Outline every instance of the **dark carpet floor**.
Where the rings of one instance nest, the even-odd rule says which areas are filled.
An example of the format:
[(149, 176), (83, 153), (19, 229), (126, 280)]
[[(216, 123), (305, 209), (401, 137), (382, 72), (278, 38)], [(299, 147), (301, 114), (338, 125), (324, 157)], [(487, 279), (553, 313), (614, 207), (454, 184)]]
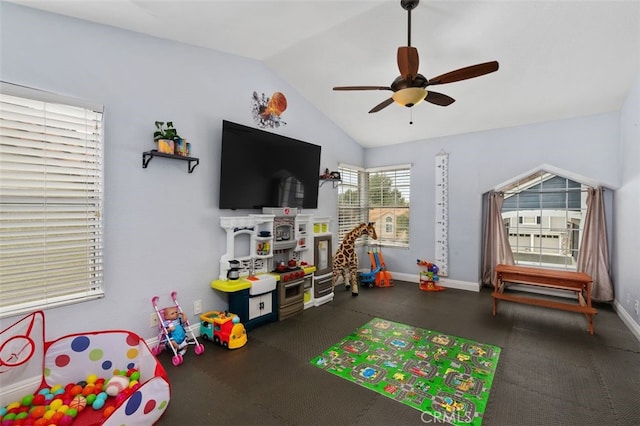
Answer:
[(337, 287), (334, 300), (322, 306), (311, 308), (289, 319), (260, 326), (249, 332), (247, 345), (237, 350), (228, 350), (204, 340), (205, 353), (197, 357), (191, 348), (181, 366), (171, 366), (170, 352), (166, 351), (159, 356), (168, 373), (171, 385), (171, 402), (157, 425), (368, 425), (409, 425), (442, 424), (412, 408), (321, 370), (309, 363), (311, 359), (375, 317), (381, 318), (499, 346), (502, 350), (482, 425), (640, 425), (640, 344), (608, 304), (595, 305), (600, 310), (594, 321), (595, 335), (588, 335), (586, 318), (580, 314), (500, 301), (497, 317), (492, 315), (492, 300), (488, 288), (478, 293), (451, 289), (436, 293), (420, 291), (417, 284), (396, 282), (394, 287), (386, 288), (361, 289), (359, 297), (354, 298), (341, 287)]

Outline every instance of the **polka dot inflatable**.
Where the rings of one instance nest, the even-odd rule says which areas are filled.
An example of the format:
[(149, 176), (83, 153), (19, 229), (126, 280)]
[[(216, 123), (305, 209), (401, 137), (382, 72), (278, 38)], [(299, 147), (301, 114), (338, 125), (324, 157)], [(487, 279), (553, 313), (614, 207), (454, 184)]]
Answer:
[[(37, 426), (87, 424), (100, 424), (107, 421), (111, 424), (144, 425), (154, 424), (167, 408), (170, 397), (170, 389), (166, 372), (142, 338), (129, 331), (110, 330), (68, 335), (49, 342), (44, 341), (44, 312), (38, 311), (23, 318), (0, 333), (1, 340), (18, 343), (29, 342), (33, 351), (10, 367), (17, 369), (11, 373), (11, 384), (19, 383), (33, 376), (33, 371), (42, 368), (42, 387), (27, 395), (17, 395), (9, 405), (0, 408), (0, 423), (32, 425)], [(112, 382), (110, 392), (113, 396), (107, 395), (106, 388), (115, 376), (121, 377)], [(113, 386), (118, 382), (123, 385)]]

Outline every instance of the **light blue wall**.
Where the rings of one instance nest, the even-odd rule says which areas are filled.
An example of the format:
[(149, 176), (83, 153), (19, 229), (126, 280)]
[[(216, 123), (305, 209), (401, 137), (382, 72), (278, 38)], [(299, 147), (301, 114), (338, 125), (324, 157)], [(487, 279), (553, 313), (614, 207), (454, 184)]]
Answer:
[[(217, 205), (221, 121), (225, 119), (253, 126), (250, 109), (252, 91), (269, 95), (277, 90), (286, 94), (289, 106), (283, 117), (288, 125), (275, 132), (323, 146), (321, 168), (336, 169), (339, 162), (369, 167), (412, 163), (411, 250), (385, 249), (385, 261), (390, 270), (417, 275), (416, 258), (434, 258), (434, 157), (441, 149), (449, 154), (450, 279), (478, 283), (481, 229), (481, 194), (506, 181), (546, 164), (579, 175), (615, 190), (614, 273), (617, 297), (640, 297), (640, 282), (637, 269), (640, 178), (638, 119), (640, 89), (637, 83), (622, 114), (609, 114), (415, 142), (365, 150), (338, 129), (286, 83), (259, 62), (54, 15), (0, 2), (1, 80), (105, 104), (105, 198), (105, 280), (107, 296), (102, 300), (46, 311), (49, 338), (79, 331), (110, 328), (128, 328), (146, 338), (155, 337), (155, 330), (147, 326), (152, 309), (150, 299), (156, 294), (167, 300), (172, 290), (177, 290), (180, 301), (189, 313), (193, 300), (202, 299), (203, 310), (226, 308), (226, 300), (209, 288), (209, 281), (218, 276), (218, 260), (225, 250), (225, 240), (218, 217), (248, 212), (219, 211)], [(154, 120), (171, 120), (192, 144), (193, 154), (202, 160), (192, 175), (187, 173), (185, 163), (155, 158), (146, 170), (141, 168), (141, 152), (154, 148), (151, 139)], [(304, 212), (336, 218), (336, 191), (327, 185), (320, 189), (319, 210)], [(16, 318), (0, 319), (0, 330), (13, 322)]]
[(640, 257), (640, 103), (640, 76), (639, 76), (622, 110), (621, 123), (621, 166), (619, 170), (622, 184), (615, 194), (615, 224), (613, 233), (615, 237), (612, 260), (615, 279), (616, 299), (618, 303), (635, 322), (640, 325), (640, 317), (634, 310), (634, 301), (640, 301), (640, 268), (638, 264)]
[(588, 117), (447, 137), (367, 150), (365, 154), (366, 167), (384, 166), (393, 158), (394, 163), (412, 163), (412, 182), (410, 229), (410, 250), (385, 248), (385, 262), (391, 270), (417, 273), (416, 258), (433, 260), (435, 255), (434, 235), (435, 223), (435, 174), (434, 169), (435, 157), (441, 150), (449, 154), (449, 279), (478, 284), (482, 227), (482, 194), (517, 177), (546, 165), (588, 178), (610, 188), (620, 187), (619, 114), (614, 113)]
[[(105, 273), (106, 299), (46, 311), (49, 338), (73, 332), (111, 328), (127, 328), (146, 338), (155, 337), (157, 330), (148, 326), (153, 307), (150, 300), (155, 294), (168, 304), (171, 291), (176, 290), (183, 309), (191, 314), (194, 300), (202, 299), (203, 310), (227, 309), (226, 298), (210, 288), (208, 283), (219, 276), (219, 259), (225, 251), (225, 235), (219, 224), (219, 217), (246, 214), (217, 208), (219, 176), (221, 126), (224, 119), (255, 127), (251, 113), (253, 90), (270, 96), (274, 91), (284, 92), (289, 105), (282, 117), (288, 124), (272, 132), (322, 145), (321, 168), (336, 170), (339, 161), (362, 165), (363, 149), (330, 122), (292, 88), (260, 62), (46, 13), (1, 2), (0, 19), (1, 61), (0, 78), (4, 81), (105, 104)], [(154, 148), (153, 133), (155, 120), (174, 122), (180, 132), (192, 144), (193, 156), (200, 157), (200, 165), (189, 175), (185, 162), (159, 158), (152, 160), (147, 169), (141, 168), (141, 152)], [(336, 192), (329, 186), (320, 188), (318, 209), (303, 212), (323, 216), (336, 216)], [(0, 330), (12, 323), (16, 318), (0, 320)]]

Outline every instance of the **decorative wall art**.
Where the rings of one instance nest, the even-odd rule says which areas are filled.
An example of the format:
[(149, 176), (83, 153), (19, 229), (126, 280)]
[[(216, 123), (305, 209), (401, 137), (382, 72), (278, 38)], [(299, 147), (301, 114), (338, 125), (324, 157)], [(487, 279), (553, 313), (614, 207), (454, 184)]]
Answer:
[(254, 119), (258, 126), (262, 128), (276, 128), (287, 124), (281, 118), (281, 114), (287, 109), (287, 101), (285, 95), (280, 92), (274, 92), (269, 99), (263, 92), (260, 97), (254, 90), (252, 98), (252, 111)]

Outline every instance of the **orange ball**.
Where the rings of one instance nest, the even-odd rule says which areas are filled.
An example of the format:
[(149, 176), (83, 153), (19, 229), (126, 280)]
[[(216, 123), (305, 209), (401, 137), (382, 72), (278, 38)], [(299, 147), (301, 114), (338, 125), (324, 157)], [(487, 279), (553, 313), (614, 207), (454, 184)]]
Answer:
[(79, 385), (74, 385), (69, 391), (70, 395), (73, 397), (83, 392), (83, 387)]
[(87, 396), (92, 393), (94, 393), (96, 387), (92, 384), (88, 384), (87, 387), (86, 385), (82, 391), (82, 395), (86, 397)]
[(110, 416), (115, 409), (115, 407), (114, 406), (110, 406), (106, 408), (105, 408), (103, 412), (103, 417), (107, 418), (108, 417)]
[(38, 419), (43, 417), (47, 410), (47, 407), (43, 405), (39, 405), (32, 408), (30, 412), (31, 417), (35, 419)]

